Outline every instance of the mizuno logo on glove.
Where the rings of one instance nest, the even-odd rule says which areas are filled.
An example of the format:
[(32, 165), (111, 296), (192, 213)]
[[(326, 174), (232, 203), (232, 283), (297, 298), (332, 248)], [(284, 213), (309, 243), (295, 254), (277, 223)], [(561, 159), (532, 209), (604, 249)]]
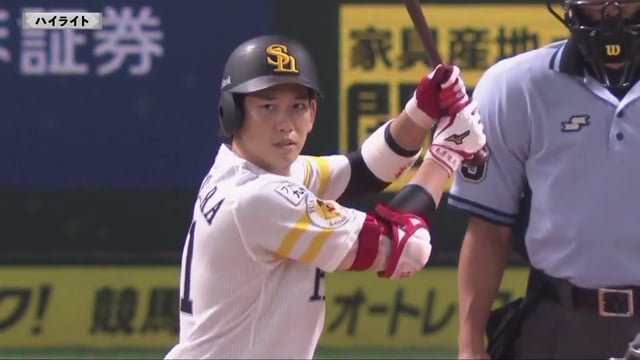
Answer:
[(460, 134), (453, 134), (446, 138), (445, 141), (451, 142), (457, 145), (461, 145), (462, 144), (464, 139), (470, 135), (470, 131), (468, 130)]

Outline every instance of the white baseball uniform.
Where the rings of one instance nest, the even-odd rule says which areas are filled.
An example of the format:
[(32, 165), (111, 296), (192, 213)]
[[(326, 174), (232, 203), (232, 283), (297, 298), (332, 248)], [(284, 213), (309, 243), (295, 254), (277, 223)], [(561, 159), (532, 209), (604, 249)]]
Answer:
[(334, 271), (357, 239), (366, 213), (342, 207), (335, 202), (347, 186), (351, 173), (347, 156), (339, 155), (318, 157), (300, 156), (293, 165), (290, 178), (271, 174), (238, 157), (222, 144), (213, 166), (203, 182), (194, 208), (193, 219), (183, 253), (180, 289), (181, 303), (179, 343), (171, 349), (165, 358), (312, 358), (322, 330), (325, 312), (324, 293), (324, 271)]

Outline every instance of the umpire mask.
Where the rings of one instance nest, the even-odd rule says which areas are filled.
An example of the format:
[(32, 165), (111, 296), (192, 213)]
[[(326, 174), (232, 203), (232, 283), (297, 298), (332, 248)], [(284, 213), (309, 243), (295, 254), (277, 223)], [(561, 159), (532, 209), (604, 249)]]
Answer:
[[(570, 31), (583, 58), (595, 77), (606, 87), (615, 90), (626, 90), (631, 87), (638, 76), (640, 61), (640, 0), (601, 1), (597, 0), (565, 0), (564, 7), (564, 17), (560, 17), (551, 7), (549, 0), (547, 0), (548, 8)], [(607, 68), (605, 64), (611, 65)]]

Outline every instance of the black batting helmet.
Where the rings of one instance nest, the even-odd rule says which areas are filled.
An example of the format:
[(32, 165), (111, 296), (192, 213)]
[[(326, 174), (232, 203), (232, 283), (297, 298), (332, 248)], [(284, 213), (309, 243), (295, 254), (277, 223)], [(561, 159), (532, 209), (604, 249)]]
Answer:
[(239, 45), (229, 56), (225, 66), (221, 84), (219, 103), (219, 117), (221, 130), (225, 136), (230, 137), (242, 126), (243, 117), (242, 106), (240, 99), (241, 95), (256, 92), (279, 84), (292, 83), (303, 85), (309, 88), (313, 97), (321, 95), (315, 66), (312, 57), (301, 43), (288, 37), (277, 35), (263, 35), (246, 41)]
[[(555, 13), (550, 4), (551, 0), (547, 0), (547, 7), (570, 31), (584, 60), (599, 81), (608, 88), (626, 90), (632, 86), (634, 79), (637, 79), (640, 65), (640, 0), (611, 1), (599, 0), (564, 0), (564, 17)], [(624, 63), (620, 76), (612, 78), (606, 70), (605, 63)]]

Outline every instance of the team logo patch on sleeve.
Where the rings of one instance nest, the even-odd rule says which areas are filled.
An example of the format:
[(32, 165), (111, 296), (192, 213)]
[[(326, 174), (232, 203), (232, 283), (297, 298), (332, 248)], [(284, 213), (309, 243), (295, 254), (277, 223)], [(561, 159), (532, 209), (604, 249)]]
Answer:
[(276, 193), (277, 193), (283, 197), (296, 207), (303, 201), (307, 194), (307, 190), (303, 187), (292, 183), (283, 183), (274, 189)]
[(323, 228), (337, 228), (348, 222), (349, 218), (347, 214), (347, 210), (337, 203), (338, 202), (327, 200), (322, 200), (309, 196), (307, 200), (307, 212), (312, 223)]

